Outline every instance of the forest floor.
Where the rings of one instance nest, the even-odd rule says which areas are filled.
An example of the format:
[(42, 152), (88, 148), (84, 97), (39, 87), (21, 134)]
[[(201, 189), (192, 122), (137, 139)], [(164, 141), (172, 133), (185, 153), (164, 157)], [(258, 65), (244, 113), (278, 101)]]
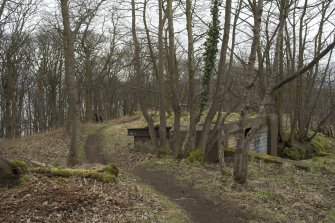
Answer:
[[(189, 187), (187, 187), (182, 184), (171, 174), (163, 170), (152, 170), (145, 165), (138, 165), (138, 159), (137, 161), (133, 159), (133, 154), (124, 149), (125, 144), (120, 144), (120, 140), (115, 140), (109, 141), (110, 137), (106, 138), (103, 134), (108, 132), (112, 132), (119, 138), (123, 138), (119, 134), (123, 134), (127, 132), (124, 125), (111, 125), (112, 131), (106, 127), (101, 127), (95, 132), (88, 136), (84, 147), (87, 161), (90, 163), (100, 163), (104, 164), (111, 163), (117, 163), (122, 172), (128, 170), (128, 171), (135, 174), (143, 183), (153, 187), (158, 192), (162, 194), (172, 201), (180, 206), (184, 210), (186, 210), (193, 222), (205, 223), (210, 222), (214, 223), (217, 222), (247, 222), (248, 216), (239, 211), (235, 208), (233, 204), (228, 202), (220, 203), (204, 198), (196, 191)], [(109, 148), (109, 154), (105, 156), (103, 149), (103, 144)], [(105, 142), (101, 139), (105, 137)], [(114, 146), (110, 147), (115, 142)], [(122, 158), (119, 157), (121, 153)]]
[[(335, 222), (335, 157), (319, 157), (308, 161), (313, 168), (308, 172), (297, 169), (290, 165), (268, 164), (258, 160), (249, 160), (248, 183), (244, 185), (235, 184), (232, 179), (232, 159), (227, 156), (225, 173), (223, 176), (217, 164), (190, 163), (187, 159), (179, 161), (167, 156), (161, 158), (145, 153), (135, 152), (133, 148), (133, 138), (127, 136), (127, 128), (144, 126), (144, 120), (138, 116), (117, 119), (101, 124), (87, 124), (82, 126), (81, 148), (79, 154), (81, 164), (76, 168), (99, 169), (106, 163), (114, 163), (121, 171), (116, 183), (109, 184), (83, 178), (61, 178), (49, 177), (28, 173), (23, 184), (11, 189), (0, 191), (0, 222), (143, 222)], [(10, 159), (25, 160), (31, 167), (37, 163), (45, 163), (51, 166), (66, 166), (68, 138), (62, 129), (13, 141), (0, 141), (0, 156)]]
[[(29, 173), (25, 175), (24, 180), (19, 186), (9, 189), (0, 189), (0, 222), (126, 222), (191, 222), (185, 212), (167, 198), (141, 182), (135, 177), (124, 169), (137, 161), (150, 159), (150, 155), (130, 153), (119, 154), (118, 166), (120, 173), (115, 183), (103, 183), (92, 179), (76, 177), (66, 178), (45, 176), (38, 174)], [(5, 140), (0, 142), (0, 156), (10, 159), (21, 160), (25, 161), (31, 168), (39, 164), (62, 167), (66, 166), (69, 140), (63, 128), (46, 133), (11, 141)], [(128, 122), (134, 122), (139, 117), (125, 117), (102, 124), (85, 124), (81, 126), (81, 148), (79, 152), (80, 162), (75, 168), (84, 169), (100, 169), (104, 166), (100, 162), (105, 163), (111, 160), (106, 156), (101, 156), (103, 130), (108, 126), (119, 129)], [(110, 146), (122, 147), (127, 146), (127, 141), (132, 142), (122, 135), (120, 143), (116, 142)]]

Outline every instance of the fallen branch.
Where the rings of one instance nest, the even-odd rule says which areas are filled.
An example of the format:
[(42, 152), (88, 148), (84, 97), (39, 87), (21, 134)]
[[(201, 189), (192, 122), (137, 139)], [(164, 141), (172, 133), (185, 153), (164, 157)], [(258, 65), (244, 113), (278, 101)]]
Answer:
[(32, 164), (39, 167), (49, 167), (47, 164), (36, 161), (31, 161)]
[[(249, 151), (248, 154), (248, 156), (256, 159), (263, 160), (264, 162), (271, 163), (275, 163), (280, 164), (289, 163), (300, 169), (308, 171), (310, 170), (310, 167), (306, 162), (302, 161), (296, 161), (278, 157), (260, 153)], [(227, 155), (234, 155), (235, 153), (235, 149), (233, 148), (225, 147), (224, 150)]]
[[(69, 177), (76, 176), (86, 178), (90, 178), (98, 180), (102, 182), (108, 183), (115, 182), (117, 176), (119, 171), (115, 165), (111, 164), (106, 165), (102, 170), (73, 169), (69, 168), (49, 167), (42, 163), (34, 163), (40, 167), (35, 168), (28, 168), (27, 164), (21, 161), (16, 160), (8, 161), (4, 159), (0, 158), (0, 173), (4, 173), (7, 177), (10, 182), (13, 181), (14, 178), (18, 180), (21, 174), (28, 172), (32, 173), (45, 174), (49, 176)], [(12, 170), (12, 175), (10, 174)]]
[(92, 170), (82, 169), (60, 168), (56, 167), (50, 168), (45, 168), (41, 167), (29, 169), (29, 171), (33, 173), (44, 174), (51, 176), (68, 177), (76, 176), (86, 178), (90, 178), (98, 180), (102, 182), (108, 183), (115, 182), (116, 178), (118, 174), (118, 170), (114, 165), (110, 164), (108, 164), (102, 169), (104, 170)]

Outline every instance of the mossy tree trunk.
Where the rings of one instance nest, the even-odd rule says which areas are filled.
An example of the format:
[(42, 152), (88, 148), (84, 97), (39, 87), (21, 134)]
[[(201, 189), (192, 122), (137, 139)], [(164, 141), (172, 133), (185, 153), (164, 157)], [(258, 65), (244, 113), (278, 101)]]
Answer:
[(205, 154), (206, 150), (206, 146), (208, 141), (212, 121), (219, 107), (222, 95), (222, 90), (224, 78), (226, 70), (226, 63), (228, 48), (230, 32), (231, 7), (232, 1), (228, 0), (226, 2), (225, 15), (224, 28), (223, 33), (224, 31), (223, 37), (219, 63), (218, 68), (218, 73), (212, 102), (207, 115), (203, 126), (203, 130), (198, 144), (198, 148)]

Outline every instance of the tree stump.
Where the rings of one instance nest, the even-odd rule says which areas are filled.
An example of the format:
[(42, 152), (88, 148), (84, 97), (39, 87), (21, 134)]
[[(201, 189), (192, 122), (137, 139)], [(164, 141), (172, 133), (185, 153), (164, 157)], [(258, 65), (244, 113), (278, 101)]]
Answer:
[(6, 188), (14, 186), (18, 184), (19, 182), (20, 174), (20, 170), (14, 165), (9, 161), (5, 159), (0, 157), (0, 188)]

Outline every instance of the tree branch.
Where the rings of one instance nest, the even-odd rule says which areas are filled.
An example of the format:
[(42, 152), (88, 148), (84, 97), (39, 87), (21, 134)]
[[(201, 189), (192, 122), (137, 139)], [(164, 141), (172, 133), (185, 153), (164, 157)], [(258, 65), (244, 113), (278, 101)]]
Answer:
[(324, 50), (309, 63), (293, 74), (291, 75), (289, 75), (274, 86), (272, 87), (271, 91), (272, 93), (293, 80), (303, 74), (307, 71), (309, 70), (329, 52), (335, 47), (335, 38), (334, 41)]

